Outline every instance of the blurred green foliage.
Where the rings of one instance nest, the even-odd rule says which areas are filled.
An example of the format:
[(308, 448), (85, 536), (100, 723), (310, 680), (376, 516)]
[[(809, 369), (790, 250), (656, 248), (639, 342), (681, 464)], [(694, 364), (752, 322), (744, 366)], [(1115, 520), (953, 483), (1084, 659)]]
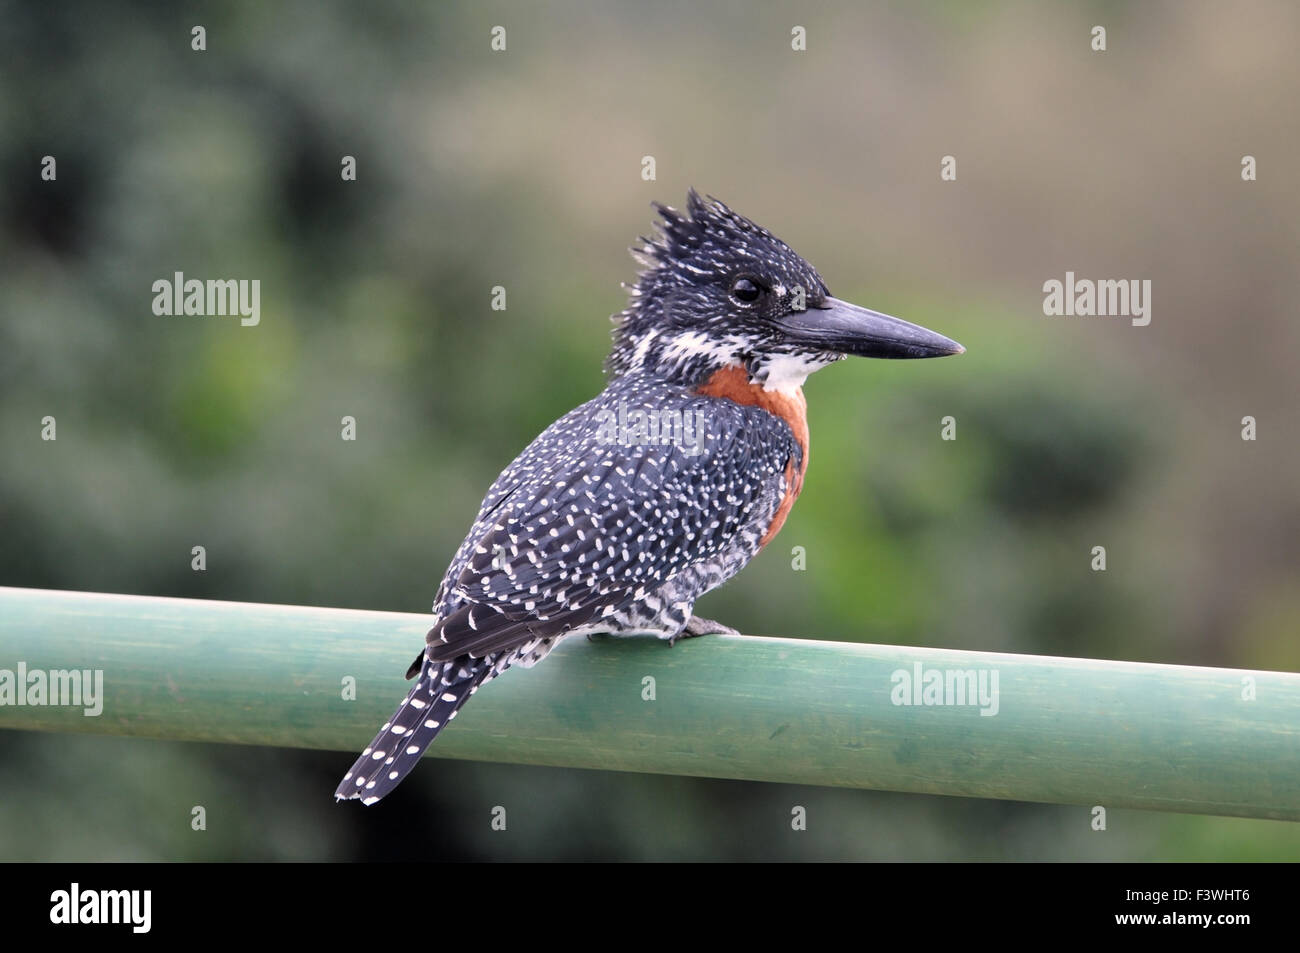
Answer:
[[(259, 4), (2, 5), (0, 15), (0, 584), (404, 610), (425, 608), (489, 481), (542, 427), (600, 389), (609, 324), (634, 270), (623, 249), (649, 228), (651, 198), (677, 204), (692, 183), (766, 225), (814, 262), (839, 296), (928, 325), (965, 343), (965, 357), (939, 362), (844, 362), (808, 382), (813, 456), (804, 494), (778, 540), (732, 583), (701, 601), (700, 611), (751, 633), (1261, 668), (1300, 667), (1300, 548), (1292, 306), (1300, 199), (1284, 182), (1240, 183), (1237, 160), (1252, 149), (1275, 174), (1297, 147), (1295, 125), (1274, 122), (1300, 92), (1288, 45), (1297, 10), (1261, 2), (1237, 18), (1209, 3), (1036, 7), (945, 3), (753, 11), (736, 3), (602, 6)], [(431, 761), (377, 811), (333, 806), (328, 795), (351, 756), (10, 733), (0, 734), (0, 859), (685, 858), (1256, 860), (1300, 857), (1300, 832), (1287, 824), (1120, 813), (1097, 835), (1081, 809)], [(1041, 283), (1066, 271), (1155, 280), (1154, 323), (1042, 317)], [(261, 279), (261, 320), (153, 316), (151, 283), (174, 274)], [(1101, 60), (1087, 50), (1088, 26), (1102, 15), (1122, 39)], [(509, 836), (488, 830), (491, 805), (514, 805)], [(809, 27), (809, 51), (788, 52), (790, 22)], [(508, 26), (508, 52), (489, 53), (488, 29)], [(958, 182), (939, 182), (938, 159), (958, 155)], [(788, 830), (794, 803), (810, 807), (809, 831)], [(208, 806), (209, 832), (189, 830), (191, 805)], [(1258, 443), (1238, 439), (1244, 413), (1260, 419)], [(1108, 572), (1089, 570), (1092, 546), (1107, 546)], [(340, 181), (341, 156), (357, 156), (358, 181)], [(42, 416), (58, 418), (58, 441), (39, 441)], [(508, 311), (488, 308), (492, 286), (508, 287)], [(41, 156), (57, 157), (58, 181), (40, 181)], [(639, 179), (644, 154), (657, 156), (659, 181)], [(194, 544), (208, 547), (208, 571), (190, 571)], [(358, 441), (338, 439), (343, 415), (358, 419)], [(193, 24), (207, 27), (208, 51), (190, 50)], [(791, 570), (792, 547), (805, 548), (807, 571)], [(938, 439), (951, 414), (958, 439)]]

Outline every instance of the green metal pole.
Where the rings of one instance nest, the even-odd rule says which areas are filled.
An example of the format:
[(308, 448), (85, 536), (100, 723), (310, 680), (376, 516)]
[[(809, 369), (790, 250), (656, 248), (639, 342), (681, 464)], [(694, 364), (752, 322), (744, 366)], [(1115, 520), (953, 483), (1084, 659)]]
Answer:
[[(670, 646), (652, 639), (568, 640), (534, 670), (512, 670), (480, 692), (430, 750), (439, 757), (841, 786), (924, 793), (1300, 820), (1300, 675), (1292, 674), (768, 638), (707, 636)], [(354, 751), (364, 746), (406, 693), (403, 671), (423, 644), (430, 617), (411, 614), (0, 588), (0, 728), (92, 733)], [(17, 704), (15, 690), (31, 701), (33, 671), (76, 670), (103, 670), (102, 714), (89, 717), (82, 706)], [(985, 697), (958, 698), (952, 671), (984, 676)], [(21, 662), (28, 685), (16, 684)], [(340, 774), (352, 758), (340, 755)]]

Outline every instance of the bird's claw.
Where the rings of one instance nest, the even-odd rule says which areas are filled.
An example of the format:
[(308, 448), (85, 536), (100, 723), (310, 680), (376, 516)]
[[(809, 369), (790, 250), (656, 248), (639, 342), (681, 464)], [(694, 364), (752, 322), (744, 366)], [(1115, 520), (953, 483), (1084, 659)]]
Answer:
[(692, 615), (683, 629), (668, 639), (671, 648), (679, 639), (696, 637), (713, 634), (741, 635), (739, 631), (715, 621)]

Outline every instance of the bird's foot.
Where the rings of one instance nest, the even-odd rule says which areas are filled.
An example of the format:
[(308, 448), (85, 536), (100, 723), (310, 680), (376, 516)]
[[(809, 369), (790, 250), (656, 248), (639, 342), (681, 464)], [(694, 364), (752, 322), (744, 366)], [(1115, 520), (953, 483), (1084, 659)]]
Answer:
[(674, 645), (678, 639), (696, 637), (713, 634), (741, 635), (739, 631), (715, 621), (692, 615), (683, 629), (668, 640), (670, 645)]
[(683, 631), (686, 637), (693, 637), (711, 634), (741, 635), (739, 631), (724, 624), (692, 614)]

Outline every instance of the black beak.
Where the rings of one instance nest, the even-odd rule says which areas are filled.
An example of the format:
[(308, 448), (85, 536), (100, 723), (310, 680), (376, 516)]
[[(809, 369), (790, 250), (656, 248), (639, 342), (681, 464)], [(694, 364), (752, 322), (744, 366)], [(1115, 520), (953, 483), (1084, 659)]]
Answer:
[(930, 358), (964, 353), (965, 348), (949, 338), (903, 320), (856, 306), (829, 296), (807, 310), (786, 315), (776, 321), (777, 326), (793, 341), (811, 348), (864, 357), (899, 359)]

